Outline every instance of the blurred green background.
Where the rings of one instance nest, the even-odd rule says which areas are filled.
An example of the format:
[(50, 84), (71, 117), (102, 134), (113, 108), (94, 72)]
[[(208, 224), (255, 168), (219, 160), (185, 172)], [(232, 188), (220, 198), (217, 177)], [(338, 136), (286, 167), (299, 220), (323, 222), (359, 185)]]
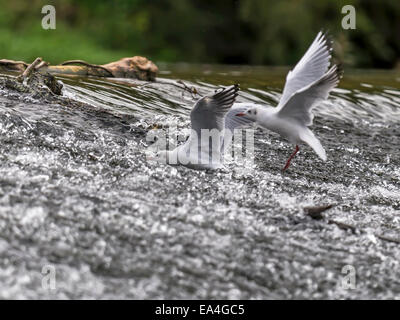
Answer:
[[(299, 59), (320, 29), (329, 30), (335, 41), (335, 54), (337, 59), (349, 66), (367, 68), (393, 68), (400, 65), (400, 0), (328, 1), (304, 0), (168, 0), (115, 0), (111, 1), (87, 0), (42, 1), (0, 0), (0, 58), (5, 58), (30, 62), (39, 56), (52, 63), (73, 59), (81, 59), (93, 63), (106, 63), (126, 56), (143, 55), (156, 62), (181, 62), (268, 65), (292, 65)], [(41, 26), (42, 15), (41, 7), (50, 3), (56, 7), (56, 30), (44, 30)], [(343, 30), (340, 24), (344, 15), (340, 10), (349, 3), (356, 8), (356, 30)]]

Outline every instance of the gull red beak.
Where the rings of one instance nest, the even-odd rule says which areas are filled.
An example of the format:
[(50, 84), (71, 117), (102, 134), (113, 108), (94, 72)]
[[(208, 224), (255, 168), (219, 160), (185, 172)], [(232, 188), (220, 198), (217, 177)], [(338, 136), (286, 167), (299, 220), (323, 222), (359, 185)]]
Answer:
[(244, 116), (245, 116), (245, 113), (238, 113), (234, 116), (241, 116), (239, 117)]

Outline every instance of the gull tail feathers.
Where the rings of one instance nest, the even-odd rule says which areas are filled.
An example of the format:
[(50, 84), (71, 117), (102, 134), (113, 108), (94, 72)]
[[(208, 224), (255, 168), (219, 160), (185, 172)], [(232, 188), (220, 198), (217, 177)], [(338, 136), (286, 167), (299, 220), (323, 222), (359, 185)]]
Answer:
[(301, 131), (300, 135), (300, 139), (308, 144), (318, 155), (323, 161), (326, 161), (327, 159), (326, 153), (324, 149), (319, 140), (318, 140), (310, 129), (306, 128), (306, 129)]

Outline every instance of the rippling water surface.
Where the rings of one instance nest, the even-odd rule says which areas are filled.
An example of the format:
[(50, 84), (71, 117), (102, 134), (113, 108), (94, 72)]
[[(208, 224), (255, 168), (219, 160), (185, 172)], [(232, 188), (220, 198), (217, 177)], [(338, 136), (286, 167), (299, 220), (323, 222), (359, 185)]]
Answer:
[[(157, 82), (151, 83), (134, 80), (58, 77), (64, 84), (64, 97), (86, 103), (84, 107), (69, 107), (54, 101), (45, 102), (33, 96), (0, 89), (0, 298), (226, 298), (231, 299), (254, 298), (400, 298), (400, 243), (383, 239), (400, 240), (400, 73), (388, 71), (348, 71), (329, 99), (316, 108), (313, 129), (326, 149), (329, 160), (324, 163), (307, 147), (303, 148), (285, 174), (280, 171), (293, 147), (274, 134), (257, 129), (255, 133), (255, 162), (253, 171), (243, 171), (239, 164), (231, 163), (227, 172), (208, 172), (151, 163), (146, 160), (147, 134), (153, 127), (163, 130), (175, 123), (184, 131), (188, 129), (190, 108), (198, 97), (213, 92), (219, 85), (242, 84), (238, 102), (253, 102), (275, 106), (280, 98), (287, 68), (252, 68), (232, 66), (197, 66), (183, 65), (163, 65)], [(303, 207), (334, 203), (324, 220), (314, 220), (304, 214)], [(356, 274), (354, 289), (347, 290), (339, 285), (345, 275), (341, 268), (351, 265)], [(42, 284), (44, 265), (56, 270), (56, 288), (51, 290)], [(196, 89), (198, 96), (185, 91), (177, 79)], [(344, 230), (330, 220), (352, 226), (357, 230)]]

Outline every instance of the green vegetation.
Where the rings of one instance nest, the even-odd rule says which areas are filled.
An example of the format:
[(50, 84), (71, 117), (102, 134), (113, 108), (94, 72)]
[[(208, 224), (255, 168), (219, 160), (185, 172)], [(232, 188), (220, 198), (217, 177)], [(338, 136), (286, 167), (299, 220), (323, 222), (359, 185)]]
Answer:
[[(286, 65), (293, 64), (304, 51), (320, 29), (329, 30), (335, 40), (335, 53), (340, 61), (355, 67), (391, 68), (400, 63), (400, 0), (333, 1), (297, 0), (276, 1), (272, 0), (169, 0), (115, 0), (111, 1), (79, 0), (52, 1), (48, 0), (0, 0), (0, 58), (30, 61), (39, 56), (52, 63), (73, 59), (82, 59), (94, 63), (105, 63), (126, 56), (143, 55), (154, 61), (251, 64)], [(41, 7), (47, 4), (55, 5), (57, 15), (56, 30), (44, 30), (41, 26)], [(357, 30), (342, 30), (341, 23), (343, 16), (340, 9), (347, 4), (353, 4), (357, 13)]]

